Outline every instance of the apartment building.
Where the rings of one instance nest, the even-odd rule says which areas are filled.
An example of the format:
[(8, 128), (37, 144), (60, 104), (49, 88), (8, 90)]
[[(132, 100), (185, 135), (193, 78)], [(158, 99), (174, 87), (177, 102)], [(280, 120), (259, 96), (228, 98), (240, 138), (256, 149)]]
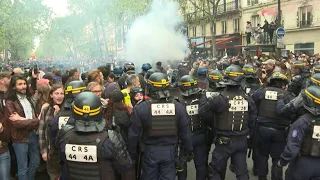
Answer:
[[(316, 53), (320, 53), (320, 0), (281, 0), (281, 9), (282, 13), (281, 22), (286, 31), (285, 37), (282, 39), (285, 45), (285, 49), (298, 53), (303, 53), (311, 55)], [(245, 40), (245, 29), (246, 21), (251, 21), (253, 27), (258, 27), (256, 26), (260, 23), (262, 27), (266, 19), (269, 22), (275, 22), (277, 18), (277, 0), (241, 0), (242, 8), (242, 16), (240, 24), (242, 28), (241, 33), (243, 36), (243, 40)]]
[[(242, 39), (240, 29), (242, 28), (241, 21), (241, 5), (240, 0), (221, 0), (218, 5), (217, 10), (216, 22), (213, 28), (215, 32), (216, 38), (216, 48), (218, 56), (224, 56), (226, 51), (230, 55), (236, 55), (241, 52), (241, 47), (235, 45), (242, 45)], [(210, 29), (211, 27), (207, 13), (196, 8), (193, 3), (188, 3), (185, 14), (185, 21), (188, 27), (188, 36), (193, 46), (198, 51), (211, 51), (211, 38)], [(193, 0), (194, 2), (201, 3), (202, 1)]]

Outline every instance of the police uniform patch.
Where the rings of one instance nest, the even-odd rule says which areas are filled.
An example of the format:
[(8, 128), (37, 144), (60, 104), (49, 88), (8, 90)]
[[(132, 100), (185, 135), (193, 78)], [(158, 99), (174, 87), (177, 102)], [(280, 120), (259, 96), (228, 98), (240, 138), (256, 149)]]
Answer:
[(265, 94), (265, 99), (270, 100), (277, 100), (277, 92), (275, 91), (266, 91)]
[(151, 104), (152, 117), (153, 116), (162, 116), (175, 115), (175, 105), (172, 103), (165, 103), (161, 104)]
[(293, 138), (297, 137), (297, 133), (298, 135), (297, 130), (293, 130), (292, 135)]
[(246, 94), (250, 94), (249, 93), (251, 90), (251, 88), (246, 88)]
[(219, 92), (206, 92), (206, 96), (207, 98), (211, 97), (215, 97), (215, 96), (219, 95)]
[(59, 118), (58, 122), (59, 126), (59, 130), (60, 129), (67, 124), (67, 123), (69, 119), (70, 118), (66, 116), (62, 116), (60, 117)]
[(313, 133), (312, 138), (315, 139), (320, 140), (320, 126), (315, 125), (313, 129)]
[(239, 112), (248, 111), (248, 101), (246, 100), (241, 96), (236, 96), (231, 100), (229, 100), (229, 111), (232, 112)]
[(69, 161), (81, 162), (90, 163), (96, 163), (97, 161), (97, 146), (91, 145), (80, 145), (70, 144), (66, 144), (65, 149), (66, 159)]
[(188, 114), (188, 115), (192, 116), (193, 115), (198, 115), (198, 105), (188, 105), (187, 107), (186, 105), (186, 110)]

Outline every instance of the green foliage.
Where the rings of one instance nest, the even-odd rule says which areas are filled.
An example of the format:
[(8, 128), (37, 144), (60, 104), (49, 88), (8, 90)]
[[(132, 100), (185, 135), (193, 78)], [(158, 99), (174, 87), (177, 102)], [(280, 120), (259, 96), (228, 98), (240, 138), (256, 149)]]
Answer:
[(50, 10), (42, 4), (42, 0), (24, 0), (14, 1), (13, 3), (9, 0), (1, 0), (0, 3), (0, 50), (5, 49), (11, 53), (11, 59), (14, 60), (24, 59), (28, 58), (34, 47), (34, 39), (46, 31), (50, 20), (51, 14)]
[[(115, 28), (129, 26), (138, 14), (139, 15), (145, 13), (152, 1), (146, 0), (138, 0), (140, 1), (132, 0), (68, 0), (69, 6), (70, 14), (64, 17), (58, 17), (51, 23), (50, 30), (41, 40), (39, 48), (37, 49), (37, 53), (42, 57), (66, 56), (71, 55), (74, 57), (84, 56), (89, 57), (102, 57), (108, 54), (108, 46), (116, 46), (115, 42), (113, 42), (115, 38), (110, 38), (115, 31)], [(55, 47), (54, 51), (49, 47)]]

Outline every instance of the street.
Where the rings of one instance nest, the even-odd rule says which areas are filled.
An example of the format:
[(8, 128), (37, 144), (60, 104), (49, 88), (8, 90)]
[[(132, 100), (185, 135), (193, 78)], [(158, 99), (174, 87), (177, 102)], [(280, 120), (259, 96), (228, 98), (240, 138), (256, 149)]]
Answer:
[[(192, 160), (189, 164), (188, 162), (188, 176), (187, 180), (196, 180), (196, 172), (193, 161)], [(258, 177), (253, 175), (252, 168), (253, 163), (251, 158), (249, 159), (247, 159), (247, 165), (249, 173), (249, 179), (252, 180), (258, 180)], [(229, 158), (227, 169), (226, 176), (225, 180), (235, 180), (236, 178), (235, 174), (229, 170), (230, 159)], [(271, 179), (270, 173), (271, 167), (271, 158), (269, 158), (269, 168), (268, 179)], [(212, 155), (210, 152), (209, 157), (209, 162), (211, 161), (211, 157)], [(286, 168), (284, 168), (283, 174), (285, 174), (285, 172)], [(214, 146), (212, 146), (211, 153), (214, 148)]]

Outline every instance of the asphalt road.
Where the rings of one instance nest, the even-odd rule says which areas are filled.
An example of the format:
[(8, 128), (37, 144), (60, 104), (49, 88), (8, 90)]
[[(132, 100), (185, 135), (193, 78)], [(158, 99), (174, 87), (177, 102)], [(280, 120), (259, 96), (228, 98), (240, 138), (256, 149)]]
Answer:
[[(196, 172), (193, 161), (192, 161), (188, 163), (188, 175), (187, 180), (196, 180)], [(247, 159), (247, 166), (249, 173), (249, 179), (252, 180), (258, 180), (258, 177), (253, 175), (252, 166), (253, 168), (253, 163), (251, 158), (249, 159)], [(227, 167), (226, 177), (225, 180), (236, 180), (236, 175), (232, 172), (229, 169), (230, 159), (229, 159)], [(271, 179), (270, 174), (272, 162), (271, 163), (271, 158), (269, 158), (269, 168), (268, 179)], [(211, 162), (211, 154), (210, 152), (209, 162)], [(214, 145), (211, 149), (211, 153), (214, 148)], [(284, 168), (283, 175), (285, 172), (286, 168)]]

